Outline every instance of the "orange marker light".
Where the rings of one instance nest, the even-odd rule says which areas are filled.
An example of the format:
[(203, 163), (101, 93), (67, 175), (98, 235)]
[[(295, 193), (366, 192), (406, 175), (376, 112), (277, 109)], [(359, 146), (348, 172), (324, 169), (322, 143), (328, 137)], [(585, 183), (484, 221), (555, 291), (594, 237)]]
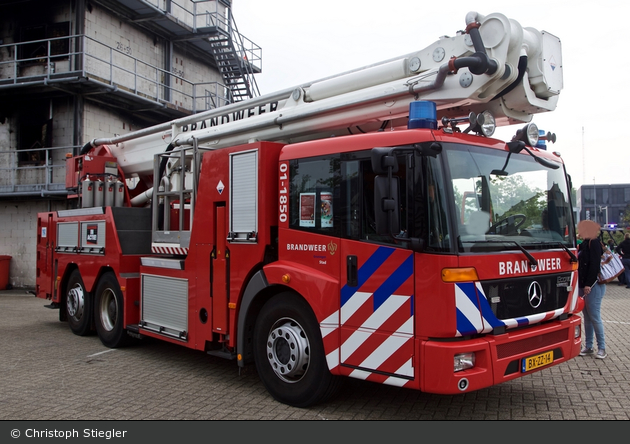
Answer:
[(466, 268), (446, 268), (442, 270), (442, 280), (445, 282), (461, 282), (478, 281), (479, 279), (476, 269), (472, 267)]

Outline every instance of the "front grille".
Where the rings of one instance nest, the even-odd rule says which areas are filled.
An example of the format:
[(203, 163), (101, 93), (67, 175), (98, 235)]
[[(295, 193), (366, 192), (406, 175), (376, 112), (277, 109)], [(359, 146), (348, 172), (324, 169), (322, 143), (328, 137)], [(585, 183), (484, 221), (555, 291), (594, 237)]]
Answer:
[[(571, 273), (561, 273), (555, 274), (505, 279), (481, 282), (484, 292), (495, 316), (501, 320), (518, 318), (556, 310), (562, 308), (566, 305), (569, 293), (568, 288), (571, 278)], [(536, 301), (532, 304), (529, 296), (530, 288), (535, 281), (540, 285), (542, 299), (537, 307)]]
[(552, 346), (568, 340), (569, 338), (569, 329), (563, 329), (561, 330), (545, 334), (541, 336), (536, 336), (513, 342), (499, 345), (497, 347), (497, 357), (500, 359), (506, 358), (542, 348)]

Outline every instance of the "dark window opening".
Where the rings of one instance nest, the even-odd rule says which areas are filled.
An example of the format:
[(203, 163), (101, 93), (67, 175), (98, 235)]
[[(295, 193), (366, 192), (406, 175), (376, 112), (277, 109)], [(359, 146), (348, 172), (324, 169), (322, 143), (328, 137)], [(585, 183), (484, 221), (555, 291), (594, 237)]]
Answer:
[(49, 115), (49, 104), (47, 100), (43, 102), (31, 102), (28, 109), (22, 109), (20, 113), (19, 123), (18, 144), (18, 161), (20, 166), (31, 165), (43, 165), (45, 162), (45, 155), (46, 151), (42, 148), (52, 147), (53, 137), (53, 122)]
[(57, 60), (64, 59), (69, 57), (70, 47), (69, 37), (70, 33), (70, 22), (60, 22), (62, 23), (42, 24), (20, 28), (20, 42), (26, 43), (19, 45), (18, 57), (25, 63), (41, 63), (46, 62), (49, 56), (52, 60)]

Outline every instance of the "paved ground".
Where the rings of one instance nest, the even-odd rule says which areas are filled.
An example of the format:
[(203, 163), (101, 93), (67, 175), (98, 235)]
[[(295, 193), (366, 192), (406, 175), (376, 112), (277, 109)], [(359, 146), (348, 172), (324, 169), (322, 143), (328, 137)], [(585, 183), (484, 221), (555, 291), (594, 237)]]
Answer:
[(627, 344), (630, 333), (630, 289), (609, 284), (602, 307), (609, 357), (605, 360), (583, 357), (495, 387), (457, 396), (439, 396), (348, 379), (340, 397), (328, 403), (307, 409), (293, 408), (274, 401), (267, 393), (252, 366), (239, 373), (236, 363), (159, 341), (145, 340), (138, 346), (113, 350), (105, 348), (96, 336), (80, 337), (73, 335), (66, 323), (58, 322), (58, 311), (44, 308), (45, 302), (22, 290), (0, 291), (0, 420), (329, 420), (621, 420), (630, 420), (630, 352)]

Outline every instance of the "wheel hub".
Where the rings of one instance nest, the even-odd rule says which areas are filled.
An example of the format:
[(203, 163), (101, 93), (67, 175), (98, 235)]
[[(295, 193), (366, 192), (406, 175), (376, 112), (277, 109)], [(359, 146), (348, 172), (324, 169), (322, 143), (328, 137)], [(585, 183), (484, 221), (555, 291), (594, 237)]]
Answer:
[(301, 326), (293, 320), (289, 319), (282, 319), (275, 324), (268, 335), (266, 351), (268, 360), (272, 368), (278, 377), (287, 382), (296, 382), (306, 373), (310, 357), (309, 342)]
[(79, 284), (71, 289), (68, 293), (67, 302), (67, 314), (76, 319), (80, 319), (82, 317), (84, 309), (84, 294), (82, 289)]
[(108, 289), (102, 295), (101, 299), (100, 314), (102, 326), (108, 331), (112, 331), (116, 323), (118, 313), (116, 297), (112, 291)]

